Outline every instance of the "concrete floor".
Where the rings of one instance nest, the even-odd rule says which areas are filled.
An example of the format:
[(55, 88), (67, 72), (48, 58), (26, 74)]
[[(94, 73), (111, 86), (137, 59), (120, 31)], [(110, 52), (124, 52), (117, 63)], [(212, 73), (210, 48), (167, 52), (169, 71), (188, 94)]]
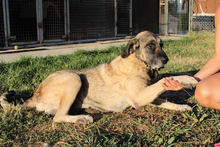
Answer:
[[(123, 44), (125, 44), (130, 40), (128, 39), (121, 39), (117, 40), (102, 41), (91, 43), (71, 44), (65, 45), (49, 46), (45, 46), (32, 48), (28, 48), (15, 50), (9, 50), (1, 51), (0, 49), (0, 63), (8, 63), (13, 62), (17, 60), (22, 56), (30, 57), (45, 57), (49, 55), (52, 56), (62, 55), (66, 54), (70, 54), (78, 50), (89, 50), (100, 49), (104, 49), (110, 46), (119, 46)], [(181, 37), (171, 36), (160, 36), (161, 39), (164, 40), (170, 39), (173, 40), (181, 39)]]

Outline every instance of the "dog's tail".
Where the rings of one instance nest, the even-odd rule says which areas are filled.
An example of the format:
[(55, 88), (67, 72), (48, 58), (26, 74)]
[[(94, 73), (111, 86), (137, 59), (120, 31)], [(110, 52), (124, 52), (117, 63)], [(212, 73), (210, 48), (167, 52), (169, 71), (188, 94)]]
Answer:
[(18, 93), (14, 90), (10, 90), (12, 91), (8, 91), (4, 93), (0, 96), (0, 105), (4, 108), (5, 108), (10, 105), (11, 105), (9, 101), (9, 98), (17, 94)]
[[(4, 109), (9, 106), (12, 105), (10, 98), (13, 96), (14, 96), (18, 93), (14, 90), (13, 90), (6, 92), (1, 95), (0, 98), (0, 104), (3, 108)], [(23, 108), (32, 109), (36, 107), (36, 103), (30, 99), (29, 99), (20, 106)]]

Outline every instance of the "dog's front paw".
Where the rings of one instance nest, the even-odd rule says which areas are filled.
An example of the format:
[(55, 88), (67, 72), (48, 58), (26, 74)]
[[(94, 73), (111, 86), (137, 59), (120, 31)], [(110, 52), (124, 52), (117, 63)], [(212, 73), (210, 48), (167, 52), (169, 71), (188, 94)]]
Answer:
[(183, 105), (179, 104), (175, 109), (177, 111), (192, 111), (192, 107), (188, 105)]
[(170, 110), (179, 111), (192, 111), (192, 110), (191, 106), (182, 104), (176, 104), (168, 102), (164, 102), (166, 103), (162, 103), (159, 107), (165, 108)]
[(175, 76), (170, 78), (173, 79), (179, 82), (180, 84), (181, 82), (181, 85), (185, 88), (186, 88), (190, 89), (195, 88), (198, 83), (198, 82), (194, 77), (186, 75), (182, 75), (184, 76)]
[(93, 123), (93, 117), (89, 115), (83, 115), (79, 116), (79, 117), (76, 122), (76, 123), (81, 124)]

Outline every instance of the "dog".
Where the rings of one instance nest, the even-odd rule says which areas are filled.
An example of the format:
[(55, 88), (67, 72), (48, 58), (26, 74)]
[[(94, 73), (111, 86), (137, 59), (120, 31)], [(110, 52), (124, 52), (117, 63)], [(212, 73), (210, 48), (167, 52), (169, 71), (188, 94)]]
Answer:
[[(32, 97), (27, 100), (22, 106), (28, 109), (32, 109), (34, 108), (39, 111), (43, 111), (54, 116), (53, 121), (56, 122), (85, 123), (93, 123), (93, 118), (89, 115), (70, 115), (70, 112), (75, 113), (84, 108), (92, 108), (107, 112), (119, 112), (129, 107), (139, 108), (146, 105), (153, 105), (167, 109), (180, 111), (191, 110), (191, 106), (167, 102), (157, 97), (165, 91), (161, 84), (165, 82), (162, 79), (157, 81), (158, 72), (161, 68), (165, 68), (169, 59), (166, 54), (162, 49), (163, 43), (161, 39), (155, 34), (149, 31), (144, 31), (139, 33), (136, 37), (129, 40), (126, 46), (122, 51), (120, 56), (111, 61), (92, 68), (84, 69), (70, 69), (58, 71), (49, 75), (38, 87)], [(178, 81), (186, 88), (192, 88), (196, 86), (198, 82), (191, 76), (183, 75), (185, 76), (175, 76), (170, 78)], [(6, 100), (7, 94), (10, 95), (10, 93), (5, 93), (0, 98), (2, 107), (9, 105)]]

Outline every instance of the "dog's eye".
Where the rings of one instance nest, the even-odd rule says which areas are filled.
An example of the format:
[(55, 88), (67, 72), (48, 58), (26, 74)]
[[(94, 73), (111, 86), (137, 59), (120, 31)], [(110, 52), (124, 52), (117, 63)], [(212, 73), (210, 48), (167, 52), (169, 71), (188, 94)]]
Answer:
[(154, 48), (154, 44), (153, 43), (149, 43), (147, 46), (148, 48), (153, 49)]

